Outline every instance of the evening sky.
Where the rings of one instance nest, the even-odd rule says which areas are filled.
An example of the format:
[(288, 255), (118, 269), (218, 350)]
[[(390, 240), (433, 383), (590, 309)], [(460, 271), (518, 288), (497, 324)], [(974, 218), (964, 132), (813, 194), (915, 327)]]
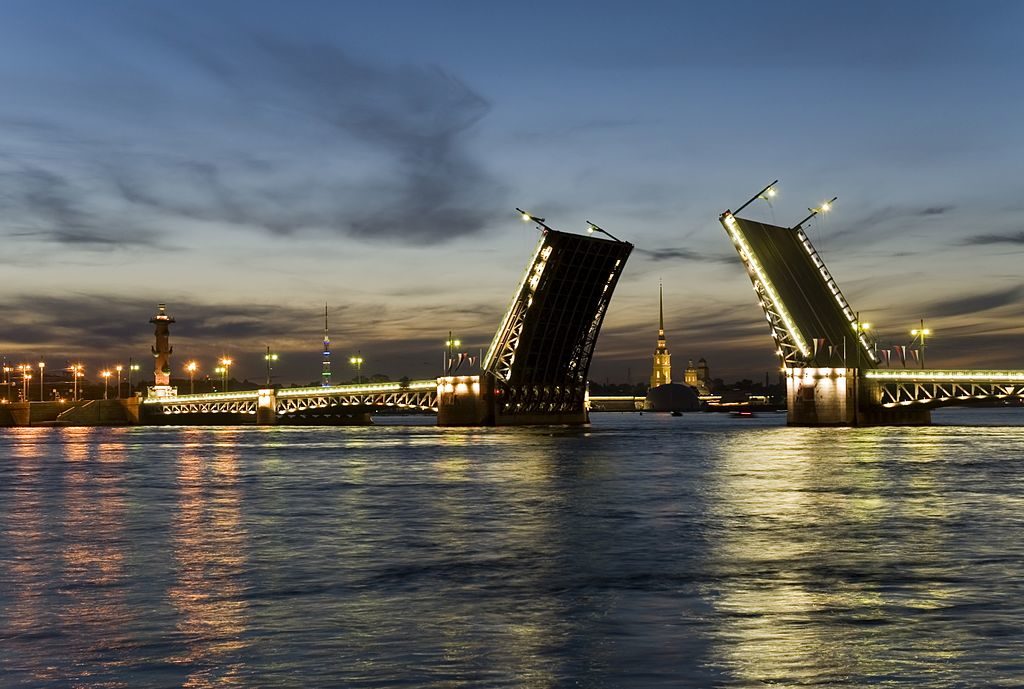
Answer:
[(1019, 261), (1024, 245), (1024, 203), (1019, 192), (1024, 164), (1024, 105), (1018, 37), (1024, 6), (1014, 2), (699, 3), (683, 2), (53, 2), (2, 0), (0, 16), (0, 354), (10, 360), (85, 360), (92, 368), (147, 355), (152, 333), (147, 321), (161, 301), (175, 317), (175, 366), (195, 357), (206, 371), (225, 352), (239, 361), (238, 376), (258, 379), (265, 346), (280, 351), (282, 380), (317, 380), (323, 305), (329, 303), (338, 378), (352, 374), (340, 360), (361, 350), (367, 371), (414, 378), (436, 375), (449, 329), (474, 353), (487, 345), (538, 236), (512, 209), (527, 208), (556, 228), (581, 232), (589, 219), (637, 245), (609, 311), (592, 372), (598, 381), (648, 378), (656, 333), (658, 280), (665, 281), (667, 337), (679, 378), (687, 357), (707, 357), (716, 376), (758, 378), (777, 366), (766, 325), (747, 278), (716, 217), (779, 177), (778, 200), (752, 207), (750, 214), (788, 226), (825, 198), (840, 196), (834, 212), (807, 228), (854, 308), (881, 332), (883, 342), (904, 343), (921, 317), (934, 329), (929, 365), (1024, 366), (1024, 292)]

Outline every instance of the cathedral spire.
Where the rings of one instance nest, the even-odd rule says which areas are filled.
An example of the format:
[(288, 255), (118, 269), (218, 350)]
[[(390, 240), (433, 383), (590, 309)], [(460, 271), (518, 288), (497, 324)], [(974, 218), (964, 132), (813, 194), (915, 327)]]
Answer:
[(652, 388), (671, 383), (671, 355), (667, 347), (664, 325), (663, 302), (663, 284), (659, 280), (659, 323), (658, 338), (656, 347), (650, 384)]
[(663, 284), (659, 279), (659, 337), (664, 339), (664, 328), (663, 305)]

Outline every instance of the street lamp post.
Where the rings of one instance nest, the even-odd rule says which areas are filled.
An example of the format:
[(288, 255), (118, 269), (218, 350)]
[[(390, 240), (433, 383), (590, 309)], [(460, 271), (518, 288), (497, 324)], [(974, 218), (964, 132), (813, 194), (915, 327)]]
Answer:
[(40, 387), (40, 402), (44, 401), (45, 394), (44, 387), (44, 371), (46, 366), (45, 362), (41, 361), (38, 364), (40, 380), (39, 379)]
[(127, 377), (127, 381), (129, 389), (129, 396), (134, 395), (133, 384), (133, 372), (140, 370), (140, 365), (133, 362), (133, 358), (129, 357), (129, 363), (127, 368), (128, 372)]
[(619, 242), (622, 241), (604, 229), (589, 221), (585, 221), (588, 227), (587, 230), (589, 234), (600, 233), (605, 235), (614, 241)]
[(190, 383), (190, 394), (194, 394), (194, 376), (198, 366), (195, 361), (191, 361), (187, 363), (185, 368), (189, 375)]
[(269, 345), (267, 345), (265, 357), (266, 365), (266, 384), (269, 389), (272, 383), (272, 364), (279, 359), (278, 353), (272, 353)]
[(361, 384), (361, 367), (365, 360), (361, 356), (361, 352), (357, 350), (357, 355), (350, 357), (349, 361), (352, 365), (356, 367), (357, 373), (357, 384)]
[(915, 340), (919, 338), (920, 342), (919, 350), (920, 352), (920, 368), (925, 369), (925, 356), (926, 338), (932, 334), (932, 330), (925, 328), (923, 318), (920, 321), (920, 328), (911, 330), (910, 333)]
[(100, 373), (104, 380), (104, 395), (103, 399), (106, 400), (108, 399), (108, 389), (109, 379), (111, 375), (111, 370), (105, 370)]
[(117, 375), (117, 398), (121, 400), (122, 394), (121, 396), (122, 389), (121, 385), (122, 381), (122, 371), (124, 370), (124, 366), (120, 364), (115, 366), (115, 370)]
[(22, 392), (23, 401), (27, 402), (29, 401), (28, 392), (28, 383), (32, 377), (31, 370), (31, 366), (25, 365), (22, 370), (23, 378), (23, 394)]
[(222, 375), (222, 390), (226, 392), (228, 389), (228, 378), (230, 366), (233, 364), (233, 359), (226, 357), (222, 357), (220, 360), (220, 371)]
[(82, 364), (71, 364), (70, 369), (73, 380), (73, 401), (78, 401), (78, 379), (84, 375)]
[(443, 367), (444, 375), (451, 375), (455, 347), (456, 348), (462, 345), (461, 340), (453, 338), (452, 331), (449, 331), (449, 337), (445, 344), (446, 346), (445, 359)]
[(7, 389), (7, 400), (10, 401), (11, 391), (12, 384), (10, 374), (13, 369), (5, 364), (2, 370), (3, 370), (5, 381), (5, 385)]

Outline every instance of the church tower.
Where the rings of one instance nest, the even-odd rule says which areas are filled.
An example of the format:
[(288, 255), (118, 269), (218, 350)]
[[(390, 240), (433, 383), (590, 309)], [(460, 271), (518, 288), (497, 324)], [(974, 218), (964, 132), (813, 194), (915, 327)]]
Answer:
[(651, 388), (666, 384), (671, 383), (671, 355), (667, 347), (665, 335), (663, 311), (663, 286), (659, 282), (659, 325), (657, 346), (655, 351), (653, 369), (650, 384)]

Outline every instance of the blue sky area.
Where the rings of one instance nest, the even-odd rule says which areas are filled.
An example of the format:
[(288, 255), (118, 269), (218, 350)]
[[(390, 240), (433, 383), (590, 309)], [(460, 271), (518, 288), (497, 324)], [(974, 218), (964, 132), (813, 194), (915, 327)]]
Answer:
[(715, 376), (759, 378), (777, 366), (767, 326), (717, 216), (780, 177), (779, 200), (752, 212), (788, 226), (825, 198), (840, 196), (834, 212), (807, 228), (852, 305), (890, 341), (901, 344), (921, 317), (936, 331), (927, 356), (931, 366), (1024, 366), (1024, 290), (1019, 263), (1024, 246), (1024, 95), (1018, 34), (1024, 23), (1024, 5), (1014, 2), (699, 3), (677, 2), (62, 2), (2, 0), (0, 16), (0, 356), (19, 360), (84, 361), (93, 369), (129, 358), (147, 361), (154, 305), (165, 301), (174, 317), (175, 366), (194, 358), (207, 370), (222, 353), (237, 359), (236, 375), (259, 379), (265, 346), (281, 351), (281, 379), (308, 382), (318, 378), (322, 306), (329, 301), (336, 359), (362, 351), (365, 372), (424, 378), (439, 373), (441, 344), (452, 329), (473, 349), (487, 346), (537, 237), (512, 209), (525, 207), (560, 229), (582, 231), (590, 219), (637, 245), (609, 312), (592, 371), (595, 380), (647, 379), (656, 335), (658, 280), (665, 281), (667, 332), (679, 379), (687, 358), (707, 357)]

